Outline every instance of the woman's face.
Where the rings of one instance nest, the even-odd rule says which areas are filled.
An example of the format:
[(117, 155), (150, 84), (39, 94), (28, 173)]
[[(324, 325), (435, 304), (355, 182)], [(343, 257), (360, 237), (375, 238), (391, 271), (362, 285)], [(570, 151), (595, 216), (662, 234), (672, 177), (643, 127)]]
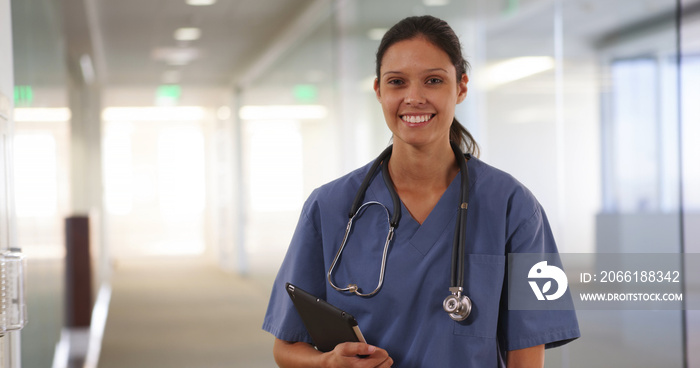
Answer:
[(405, 143), (417, 147), (422, 147), (432, 144), (445, 144), (449, 142), (449, 129), (454, 117), (456, 104), (462, 102), (466, 96), (468, 79), (465, 73), (458, 81), (456, 77), (456, 69), (445, 52), (422, 37), (418, 37), (398, 42), (388, 48), (381, 61), (380, 75), (375, 81), (374, 88), (378, 99), (381, 104), (387, 125), (393, 133), (395, 144)]

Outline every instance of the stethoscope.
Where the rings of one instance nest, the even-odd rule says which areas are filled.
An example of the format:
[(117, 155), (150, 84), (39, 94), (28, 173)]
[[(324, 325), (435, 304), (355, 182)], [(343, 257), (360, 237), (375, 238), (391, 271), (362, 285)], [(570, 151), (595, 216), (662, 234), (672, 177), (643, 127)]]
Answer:
[[(400, 219), (401, 212), (400, 201), (389, 173), (388, 162), (391, 155), (393, 146), (389, 146), (378, 157), (374, 162), (356, 194), (349, 213), (349, 219), (342, 242), (328, 271), (327, 278), (330, 285), (337, 291), (354, 293), (359, 296), (368, 297), (377, 293), (383, 284), (388, 248)], [(341, 288), (335, 285), (332, 280), (332, 274), (346, 244), (354, 219), (368, 207), (373, 205), (380, 205), (386, 212), (389, 228), (384, 246), (378, 284), (372, 293), (362, 293), (357, 284), (349, 284), (346, 288)], [(443, 308), (454, 321), (464, 321), (471, 313), (472, 305), (470, 298), (463, 294), (465, 243), (467, 216), (467, 210), (469, 198), (469, 179), (465, 156), (459, 147), (451, 141), (451, 146), (459, 166), (461, 177), (461, 189), (457, 223), (453, 243), (451, 265), (451, 285), (449, 289), (451, 294), (443, 301)], [(360, 204), (369, 185), (381, 164), (382, 170), (382, 176), (391, 196), (393, 205), (393, 215), (390, 215), (388, 208), (379, 202), (372, 201)]]

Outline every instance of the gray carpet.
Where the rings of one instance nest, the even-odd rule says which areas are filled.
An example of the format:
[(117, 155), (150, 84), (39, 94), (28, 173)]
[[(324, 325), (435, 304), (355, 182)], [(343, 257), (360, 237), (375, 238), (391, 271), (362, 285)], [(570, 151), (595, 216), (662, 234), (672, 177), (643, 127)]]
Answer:
[(245, 278), (225, 273), (212, 264), (196, 259), (164, 259), (121, 261), (115, 265), (112, 296), (99, 364), (99, 368), (157, 368), (200, 367), (204, 368), (225, 367), (275, 367), (271, 353), (273, 337), (260, 329), (270, 291), (271, 276)]

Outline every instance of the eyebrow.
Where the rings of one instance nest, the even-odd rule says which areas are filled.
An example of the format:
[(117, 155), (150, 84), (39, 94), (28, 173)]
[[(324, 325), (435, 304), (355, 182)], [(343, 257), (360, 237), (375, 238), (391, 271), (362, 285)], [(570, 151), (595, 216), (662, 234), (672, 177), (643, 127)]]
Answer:
[[(446, 69), (442, 68), (431, 68), (433, 69), (428, 69), (424, 71), (427, 73), (432, 73), (437, 71), (441, 71), (447, 73), (449, 73)], [(404, 74), (403, 72), (397, 71), (388, 71), (382, 74), (382, 76), (384, 76), (388, 74)]]

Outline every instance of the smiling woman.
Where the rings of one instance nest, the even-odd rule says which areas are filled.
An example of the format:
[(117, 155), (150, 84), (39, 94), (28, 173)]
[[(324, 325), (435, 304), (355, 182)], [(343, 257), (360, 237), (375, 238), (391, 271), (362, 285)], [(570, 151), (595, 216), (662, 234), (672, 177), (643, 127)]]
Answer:
[(468, 79), (465, 73), (456, 77), (456, 71), (447, 54), (425, 38), (414, 38), (396, 43), (383, 57), (381, 73), (374, 85), (377, 97), (382, 106), (386, 122), (393, 134), (396, 149), (400, 149), (401, 142), (422, 147), (438, 141), (443, 142), (449, 139), (450, 127), (453, 123), (456, 104), (461, 103), (466, 96)]
[[(531, 193), (513, 177), (480, 161), (475, 140), (455, 118), (455, 107), (466, 99), (468, 78), (459, 40), (447, 23), (430, 15), (403, 19), (386, 33), (378, 49), (374, 90), (393, 138), (393, 144), (371, 163), (317, 189), (309, 197), (276, 280), (263, 327), (277, 337), (273, 353), (280, 367), (348, 366), (397, 367), (469, 366), (482, 367), (543, 367), (545, 347), (561, 346), (580, 336), (574, 311), (522, 311), (508, 310), (508, 292), (504, 288), (507, 253), (558, 253), (544, 210)], [(288, 281), (354, 315), (368, 344), (347, 342), (324, 354), (312, 348), (310, 338), (283, 287)], [(387, 238), (384, 212), (364, 210), (367, 204), (382, 204), (391, 219)], [(378, 258), (377, 249), (384, 249), (384, 254)]]

